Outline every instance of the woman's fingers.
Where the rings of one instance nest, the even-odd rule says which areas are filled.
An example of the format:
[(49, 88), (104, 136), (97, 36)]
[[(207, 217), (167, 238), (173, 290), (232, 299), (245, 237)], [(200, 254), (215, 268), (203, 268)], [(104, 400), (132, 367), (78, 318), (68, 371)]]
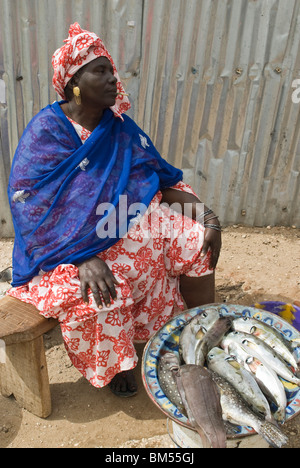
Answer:
[(101, 280), (97, 282), (92, 282), (88, 283), (84, 289), (81, 289), (81, 291), (84, 302), (88, 303), (88, 294), (87, 289), (90, 288), (97, 306), (101, 309), (103, 306), (103, 302), (109, 308), (111, 304), (111, 299), (115, 300), (117, 299), (117, 295), (114, 284), (120, 285), (119, 284), (116, 279), (114, 282), (113, 279), (107, 279), (105, 280)]
[(212, 250), (212, 253), (210, 261), (210, 269), (215, 269), (217, 265), (218, 259), (219, 259), (220, 249), (216, 248), (217, 249)]
[(109, 286), (108, 283), (102, 280), (98, 282), (98, 286), (103, 298), (104, 302), (108, 308), (111, 304), (111, 298), (116, 300), (116, 296), (115, 291), (112, 291)]
[(116, 291), (115, 286), (120, 284), (116, 279), (112, 273), (110, 271), (110, 274), (103, 280), (98, 282), (98, 285), (104, 299), (105, 304), (109, 307), (111, 298), (115, 301), (117, 299), (117, 295)]
[(79, 265), (79, 273), (81, 288), (82, 299), (87, 303), (89, 302), (88, 292), (89, 288), (98, 307), (102, 308), (104, 302), (108, 308), (111, 303), (111, 299), (116, 300), (117, 296), (115, 285), (121, 285), (114, 276), (112, 272), (106, 264), (106, 263), (97, 257), (93, 257), (93, 258)]
[[(98, 307), (99, 308), (101, 309), (103, 305), (102, 300), (100, 293), (101, 289), (99, 288), (97, 283), (93, 282), (91, 283), (90, 284), (90, 288), (93, 295), (95, 301)], [(104, 295), (102, 293), (102, 295), (104, 299)]]
[(82, 298), (85, 303), (87, 304), (89, 303), (88, 294), (88, 283), (84, 282), (85, 281), (80, 281), (80, 285)]
[(221, 247), (221, 233), (215, 230), (207, 228), (205, 231), (205, 236), (202, 249), (201, 252), (201, 257), (204, 257), (207, 253), (210, 247), (211, 251), (211, 253), (210, 264), (209, 265), (210, 269), (215, 269), (217, 265), (220, 253)]
[(120, 285), (120, 284), (113, 275), (111, 277), (106, 280), (106, 283), (110, 294), (112, 298), (112, 299), (116, 300), (117, 298), (117, 293), (115, 287), (115, 285)]
[(210, 246), (210, 243), (208, 241), (204, 240), (203, 245), (202, 247), (200, 256), (203, 257), (205, 257), (207, 253)]

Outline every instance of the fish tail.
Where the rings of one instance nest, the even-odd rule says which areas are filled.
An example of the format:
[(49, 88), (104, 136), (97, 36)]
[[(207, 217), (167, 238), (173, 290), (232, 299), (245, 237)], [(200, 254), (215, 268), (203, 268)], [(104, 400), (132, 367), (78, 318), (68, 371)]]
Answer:
[(205, 433), (200, 426), (196, 426), (196, 429), (198, 433), (200, 436), (202, 444), (202, 448), (210, 448), (212, 447), (212, 443), (208, 437)]
[(266, 421), (275, 426), (278, 427), (279, 424), (278, 423), (274, 416), (271, 412), (272, 411), (268, 412), (265, 416), (265, 421)]
[(280, 428), (271, 423), (267, 421), (264, 421), (257, 430), (257, 431), (269, 444), (275, 448), (280, 448), (287, 443), (288, 439), (286, 435), (282, 432)]

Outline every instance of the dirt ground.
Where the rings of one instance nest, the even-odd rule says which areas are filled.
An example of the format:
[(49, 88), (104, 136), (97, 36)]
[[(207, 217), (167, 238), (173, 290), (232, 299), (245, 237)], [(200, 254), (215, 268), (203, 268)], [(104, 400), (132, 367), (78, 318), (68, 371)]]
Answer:
[[(45, 336), (45, 343), (52, 398), (53, 412), (45, 421), (20, 408), (14, 399), (0, 396), (0, 448), (99, 448), (104, 447), (149, 448), (174, 447), (168, 433), (166, 417), (151, 401), (144, 390), (140, 374), (140, 367), (135, 369), (139, 385), (139, 392), (137, 396), (127, 399), (122, 399), (112, 395), (109, 389), (94, 389), (71, 364), (64, 348), (59, 327)], [(265, 300), (275, 300), (287, 302), (300, 301), (300, 277), (299, 273), (300, 233), (298, 229), (281, 227), (265, 228), (248, 228), (240, 226), (232, 226), (225, 229), (223, 235), (223, 246), (216, 274), (217, 286), (217, 302), (248, 305)], [(288, 448), (300, 448), (300, 418), (296, 417), (284, 425), (284, 430), (289, 436)], [(12, 240), (1, 240), (0, 271), (11, 264)], [(230, 442), (230, 447), (268, 447), (260, 437), (255, 435), (238, 441)], [(143, 345), (138, 345), (138, 352), (141, 360)]]

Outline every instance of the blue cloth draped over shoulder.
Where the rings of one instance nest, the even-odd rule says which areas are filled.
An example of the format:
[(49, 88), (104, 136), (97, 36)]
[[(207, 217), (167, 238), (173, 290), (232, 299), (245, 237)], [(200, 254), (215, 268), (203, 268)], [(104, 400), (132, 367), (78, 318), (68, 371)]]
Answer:
[[(79, 263), (110, 247), (126, 234), (131, 221), (138, 214), (130, 211), (132, 204), (137, 203), (146, 209), (157, 192), (161, 189), (171, 187), (182, 179), (182, 171), (168, 164), (160, 155), (149, 138), (136, 124), (132, 119), (124, 115), (124, 121), (115, 117), (109, 108), (105, 111), (100, 123), (83, 145), (74, 128), (61, 109), (61, 101), (48, 106), (39, 112), (27, 126), (20, 140), (13, 162), (9, 181), (8, 194), (15, 230), (15, 240), (13, 254), (13, 286), (20, 286), (42, 272), (51, 271), (60, 264), (74, 264)], [(106, 229), (107, 225), (115, 228)]]

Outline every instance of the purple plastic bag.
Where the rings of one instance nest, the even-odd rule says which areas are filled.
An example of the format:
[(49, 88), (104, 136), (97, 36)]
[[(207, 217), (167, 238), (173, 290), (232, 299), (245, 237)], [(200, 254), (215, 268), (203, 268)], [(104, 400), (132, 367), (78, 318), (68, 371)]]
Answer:
[(300, 332), (300, 307), (294, 304), (274, 301), (266, 301), (262, 302), (253, 304), (252, 306), (278, 315), (285, 320)]

